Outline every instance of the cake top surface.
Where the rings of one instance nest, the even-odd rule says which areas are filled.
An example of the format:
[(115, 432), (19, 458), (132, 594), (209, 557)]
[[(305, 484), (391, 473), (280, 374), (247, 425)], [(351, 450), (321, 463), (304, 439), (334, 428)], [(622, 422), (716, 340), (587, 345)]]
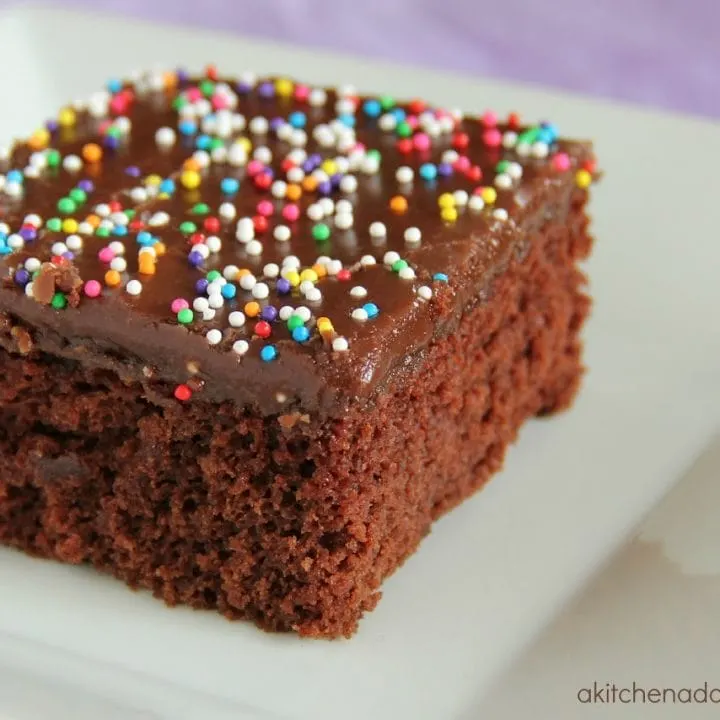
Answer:
[(198, 393), (250, 403), (269, 413), (290, 401), (312, 410), (336, 402), (337, 396), (367, 396), (404, 357), (425, 345), (505, 262), (539, 190), (570, 185), (589, 186), (596, 168), (588, 144), (561, 141), (552, 122), (526, 126), (513, 114), (500, 120), (491, 110), (476, 118), (415, 101), (359, 96), (353, 88), (318, 89), (284, 78), (220, 77), (211, 66), (199, 77), (181, 71), (144, 73), (130, 82), (112, 80), (83, 105), (69, 106), (25, 140), (0, 153), (0, 308), (72, 340), (75, 347), (131, 352), (146, 377), (173, 378), (177, 401), (188, 401)]

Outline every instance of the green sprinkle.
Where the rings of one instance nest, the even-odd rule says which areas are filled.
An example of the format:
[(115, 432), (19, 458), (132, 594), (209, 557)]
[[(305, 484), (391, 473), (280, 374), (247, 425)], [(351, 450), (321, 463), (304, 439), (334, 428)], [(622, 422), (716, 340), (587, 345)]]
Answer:
[(182, 233), (188, 234), (196, 232), (197, 227), (194, 222), (189, 221), (185, 221), (180, 224), (179, 228)]
[(382, 159), (382, 155), (379, 150), (375, 149), (372, 149), (367, 151), (367, 156), (377, 160), (379, 164), (380, 163)]
[(412, 130), (409, 124), (405, 121), (401, 121), (396, 127), (396, 134), (400, 137), (404, 138), (408, 137), (412, 134)]
[(193, 214), (202, 214), (200, 215), (209, 214), (210, 210), (209, 206), (205, 203), (198, 203), (189, 211)]
[(60, 218), (49, 218), (46, 222), (46, 227), (49, 231), (54, 232), (60, 232), (62, 228), (62, 222)]
[(498, 162), (495, 169), (497, 174), (503, 173), (506, 171), (509, 166), (509, 161), (505, 160), (500, 160), (502, 161)]
[(99, 227), (95, 230), (95, 234), (97, 237), (101, 237), (106, 238), (110, 236), (110, 229), (109, 229), (105, 227)]
[(217, 279), (221, 278), (221, 274), (220, 272), (216, 270), (211, 270), (213, 271), (208, 272), (205, 278), (209, 281), (207, 282), (212, 282)]
[(69, 193), (69, 198), (79, 205), (83, 204), (87, 199), (86, 192), (79, 188), (73, 188)]
[(76, 202), (72, 198), (68, 197), (64, 197), (59, 200), (57, 204), (57, 209), (62, 213), (67, 215), (71, 214), (76, 211), (77, 207)]
[(224, 141), (219, 138), (213, 138), (210, 143), (210, 151), (223, 147), (224, 147)]
[(320, 242), (325, 241), (330, 237), (330, 228), (324, 223), (318, 223), (313, 227), (312, 231), (312, 235), (315, 240)]
[(209, 80), (204, 80), (200, 83), (199, 88), (205, 97), (210, 97), (213, 95), (215, 87), (215, 83)]
[(55, 309), (59, 310), (65, 308), (67, 304), (66, 298), (63, 294), (58, 292), (59, 293), (55, 293), (51, 301), (51, 306)]
[(58, 150), (52, 149), (47, 152), (46, 156), (46, 160), (48, 167), (52, 168), (59, 167), (61, 160), (61, 156)]
[(184, 324), (188, 324), (192, 322), (194, 317), (193, 311), (188, 308), (184, 308), (177, 313), (177, 319), (179, 323)]
[(136, 210), (132, 209), (133, 208), (128, 208), (123, 211), (126, 216), (129, 220), (134, 218), (136, 214)]
[(184, 107), (188, 104), (188, 100), (182, 96), (177, 96), (173, 101), (172, 105), (173, 109), (178, 110)]
[(393, 97), (388, 95), (382, 95), (379, 100), (381, 106), (384, 111), (389, 110), (395, 106), (395, 101)]
[(393, 263), (391, 267), (394, 272), (399, 272), (403, 269), (408, 267), (407, 261), (403, 259), (399, 259)]
[(107, 129), (106, 134), (107, 136), (115, 138), (120, 138), (122, 134), (119, 127), (114, 126), (112, 126)]
[(288, 328), (291, 332), (296, 329), (304, 325), (304, 323), (301, 317), (297, 315), (293, 314), (288, 318), (287, 323)]

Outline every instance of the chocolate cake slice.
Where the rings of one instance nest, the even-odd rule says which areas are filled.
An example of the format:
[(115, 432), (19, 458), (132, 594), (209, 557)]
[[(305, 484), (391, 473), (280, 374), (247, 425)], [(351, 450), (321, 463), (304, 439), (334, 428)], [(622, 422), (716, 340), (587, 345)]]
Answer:
[(579, 265), (591, 248), (584, 205), (596, 171), (590, 144), (561, 140), (553, 123), (525, 124), (515, 115), (474, 117), (388, 96), (361, 97), (351, 88), (321, 89), (282, 78), (225, 78), (212, 67), (196, 78), (182, 71), (144, 74), (131, 82), (111, 81), (82, 106), (66, 107), (50, 122), (0, 156), (0, 542), (39, 556), (94, 566), (163, 599), (251, 620), (264, 628), (317, 636), (351, 635), (363, 613), (377, 603), (381, 581), (415, 550), (435, 519), (481, 487), (500, 466), (507, 446), (525, 419), (567, 407), (576, 392), (582, 370), (579, 334), (589, 306)]

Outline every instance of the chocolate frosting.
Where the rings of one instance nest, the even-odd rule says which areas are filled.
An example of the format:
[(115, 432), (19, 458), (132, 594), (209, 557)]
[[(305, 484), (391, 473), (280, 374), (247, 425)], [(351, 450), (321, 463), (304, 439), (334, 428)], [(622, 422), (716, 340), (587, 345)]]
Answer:
[[(296, 409), (322, 415), (339, 415), (350, 400), (367, 399), (410, 364), (433, 338), (451, 332), (464, 308), (488, 295), (493, 277), (504, 270), (514, 253), (522, 253), (531, 231), (553, 214), (564, 213), (580, 172), (595, 172), (590, 145), (557, 140), (552, 126), (519, 127), (513, 118), (497, 125), (491, 118), (461, 117), (430, 109), (418, 102), (395, 104), (383, 98), (381, 116), (397, 114), (395, 130), (384, 129), (393, 122), (376, 117), (381, 100), (328, 88), (324, 104), (309, 105), (305, 88), (281, 79), (254, 81), (218, 80), (212, 69), (207, 77), (190, 78), (183, 73), (149, 74), (132, 83), (115, 84), (75, 112), (75, 123), (48, 123), (48, 130), (17, 144), (0, 167), (7, 181), (0, 193), (0, 222), (7, 224), (7, 235), (25, 231), (25, 244), (0, 258), (5, 281), (0, 288), (0, 309), (31, 329), (33, 348), (112, 368), (149, 386), (157, 380), (188, 384), (196, 391), (191, 399), (231, 400), (266, 414)], [(301, 214), (294, 223), (281, 217), (282, 208), (291, 203), (254, 181), (256, 167), (232, 165), (221, 158), (200, 170), (201, 183), (192, 190), (182, 174), (195, 150), (209, 141), (226, 148), (240, 137), (248, 138), (260, 158), (261, 173), (286, 183), (293, 147), (288, 129), (276, 131), (292, 117), (296, 124), (294, 141), (312, 160), (348, 157), (360, 167), (328, 174), (330, 187), (306, 187), (296, 202)], [(190, 324), (181, 324), (170, 305), (179, 298), (190, 304), (200, 295), (195, 284), (211, 270), (223, 271), (229, 266), (246, 269), (269, 288), (269, 297), (257, 299), (261, 307), (304, 306), (311, 311), (308, 341), (296, 342), (284, 320), (270, 321), (270, 338), (257, 337), (256, 318), (249, 317), (242, 328), (231, 327), (227, 316), (255, 298), (231, 279), (237, 292), (207, 321), (196, 311)], [(84, 220), (100, 206), (115, 203), (114, 210), (135, 210), (126, 235), (83, 235), (83, 248), (53, 259), (53, 246), (72, 233), (54, 229), (51, 218)], [(321, 301), (310, 302), (297, 290), (278, 296), (276, 279), (264, 277), (264, 267), (295, 255), (302, 269), (337, 259), (348, 272), (318, 278)], [(207, 130), (182, 134), (178, 105), (189, 98), (203, 110), (211, 109), (197, 98), (202, 94), (213, 103), (217, 95), (235, 107), (205, 112)], [(253, 256), (236, 237), (237, 220), (256, 217), (261, 200), (271, 202), (267, 229), (255, 229), (262, 253)], [(342, 230), (336, 216), (314, 221), (306, 214), (322, 195), (353, 203), (352, 227)], [(104, 278), (109, 266), (97, 254), (112, 241), (124, 243), (127, 266), (117, 287), (108, 287)], [(145, 229), (167, 249), (157, 260), (153, 276), (140, 273), (137, 237)], [(456, 197), (457, 218), (442, 217), (438, 199), (460, 190), (471, 197), (493, 187), (498, 198), (473, 209), (462, 195)], [(354, 149), (323, 146), (323, 130), (338, 119), (351, 129), (338, 132), (354, 139)], [(213, 235), (223, 244), (196, 268), (187, 259), (193, 244)], [(45, 167), (50, 148), (81, 158), (80, 166)], [(80, 185), (88, 197), (70, 212), (59, 212), (57, 203)], [(18, 274), (30, 257), (41, 263), (28, 295)], [(404, 278), (384, 262), (393, 250), (414, 270), (415, 278)], [(152, 193), (159, 179), (172, 179), (176, 190), (167, 196)], [(352, 315), (367, 303), (374, 303), (380, 313), (363, 321)], [(7, 192), (13, 170), (25, 171), (21, 192)], [(131, 129), (116, 139), (111, 130), (118, 117), (129, 118)], [(175, 143), (168, 147), (155, 135), (161, 127), (175, 130)], [(213, 121), (219, 115), (235, 129), (213, 136)], [(81, 288), (94, 279), (103, 287), (100, 297), (88, 297)], [(401, 165), (415, 171), (412, 183), (400, 183), (396, 173)], [(320, 221), (330, 229), (329, 239), (316, 241), (312, 230)], [(274, 240), (273, 229), (280, 224), (290, 227), (289, 241)], [(354, 193), (337, 184), (344, 173), (358, 180)], [(390, 208), (393, 196), (405, 197), (408, 209), (401, 213)], [(373, 173), (375, 160), (360, 159), (369, 148), (380, 152), (380, 167)], [(269, 120), (268, 133), (254, 132), (253, 117)], [(316, 321), (322, 316), (330, 319), (333, 332), (321, 334)], [(232, 350), (236, 340), (247, 340), (250, 348), (243, 356)], [(233, 220), (218, 214), (223, 202), (236, 208)], [(214, 328), (222, 332), (222, 341), (211, 345), (205, 335)], [(387, 236), (372, 237), (370, 225), (383, 222)], [(408, 227), (420, 230), (420, 242), (407, 242)], [(87, 143), (100, 145), (103, 158), (93, 159)], [(130, 280), (141, 280), (141, 294), (129, 294)], [(348, 350), (332, 349), (336, 337), (346, 338)], [(51, 304), (55, 292), (65, 295), (64, 308)], [(275, 358), (264, 360), (260, 350), (272, 344)], [(239, 181), (239, 192), (228, 193), (227, 178)], [(359, 285), (368, 292), (361, 298), (349, 291)], [(398, 128), (404, 113), (409, 127)]]

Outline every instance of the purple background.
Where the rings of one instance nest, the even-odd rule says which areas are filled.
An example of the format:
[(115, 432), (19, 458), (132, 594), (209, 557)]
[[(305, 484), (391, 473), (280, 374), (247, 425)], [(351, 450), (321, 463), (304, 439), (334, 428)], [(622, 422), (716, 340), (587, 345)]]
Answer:
[(61, 3), (56, 4), (116, 12), (153, 20), (201, 26), (399, 61), (406, 63), (491, 77), (528, 81), (685, 112), (720, 117), (720, 0), (496, 0), (492, 4), (486, 0), (71, 0)]

